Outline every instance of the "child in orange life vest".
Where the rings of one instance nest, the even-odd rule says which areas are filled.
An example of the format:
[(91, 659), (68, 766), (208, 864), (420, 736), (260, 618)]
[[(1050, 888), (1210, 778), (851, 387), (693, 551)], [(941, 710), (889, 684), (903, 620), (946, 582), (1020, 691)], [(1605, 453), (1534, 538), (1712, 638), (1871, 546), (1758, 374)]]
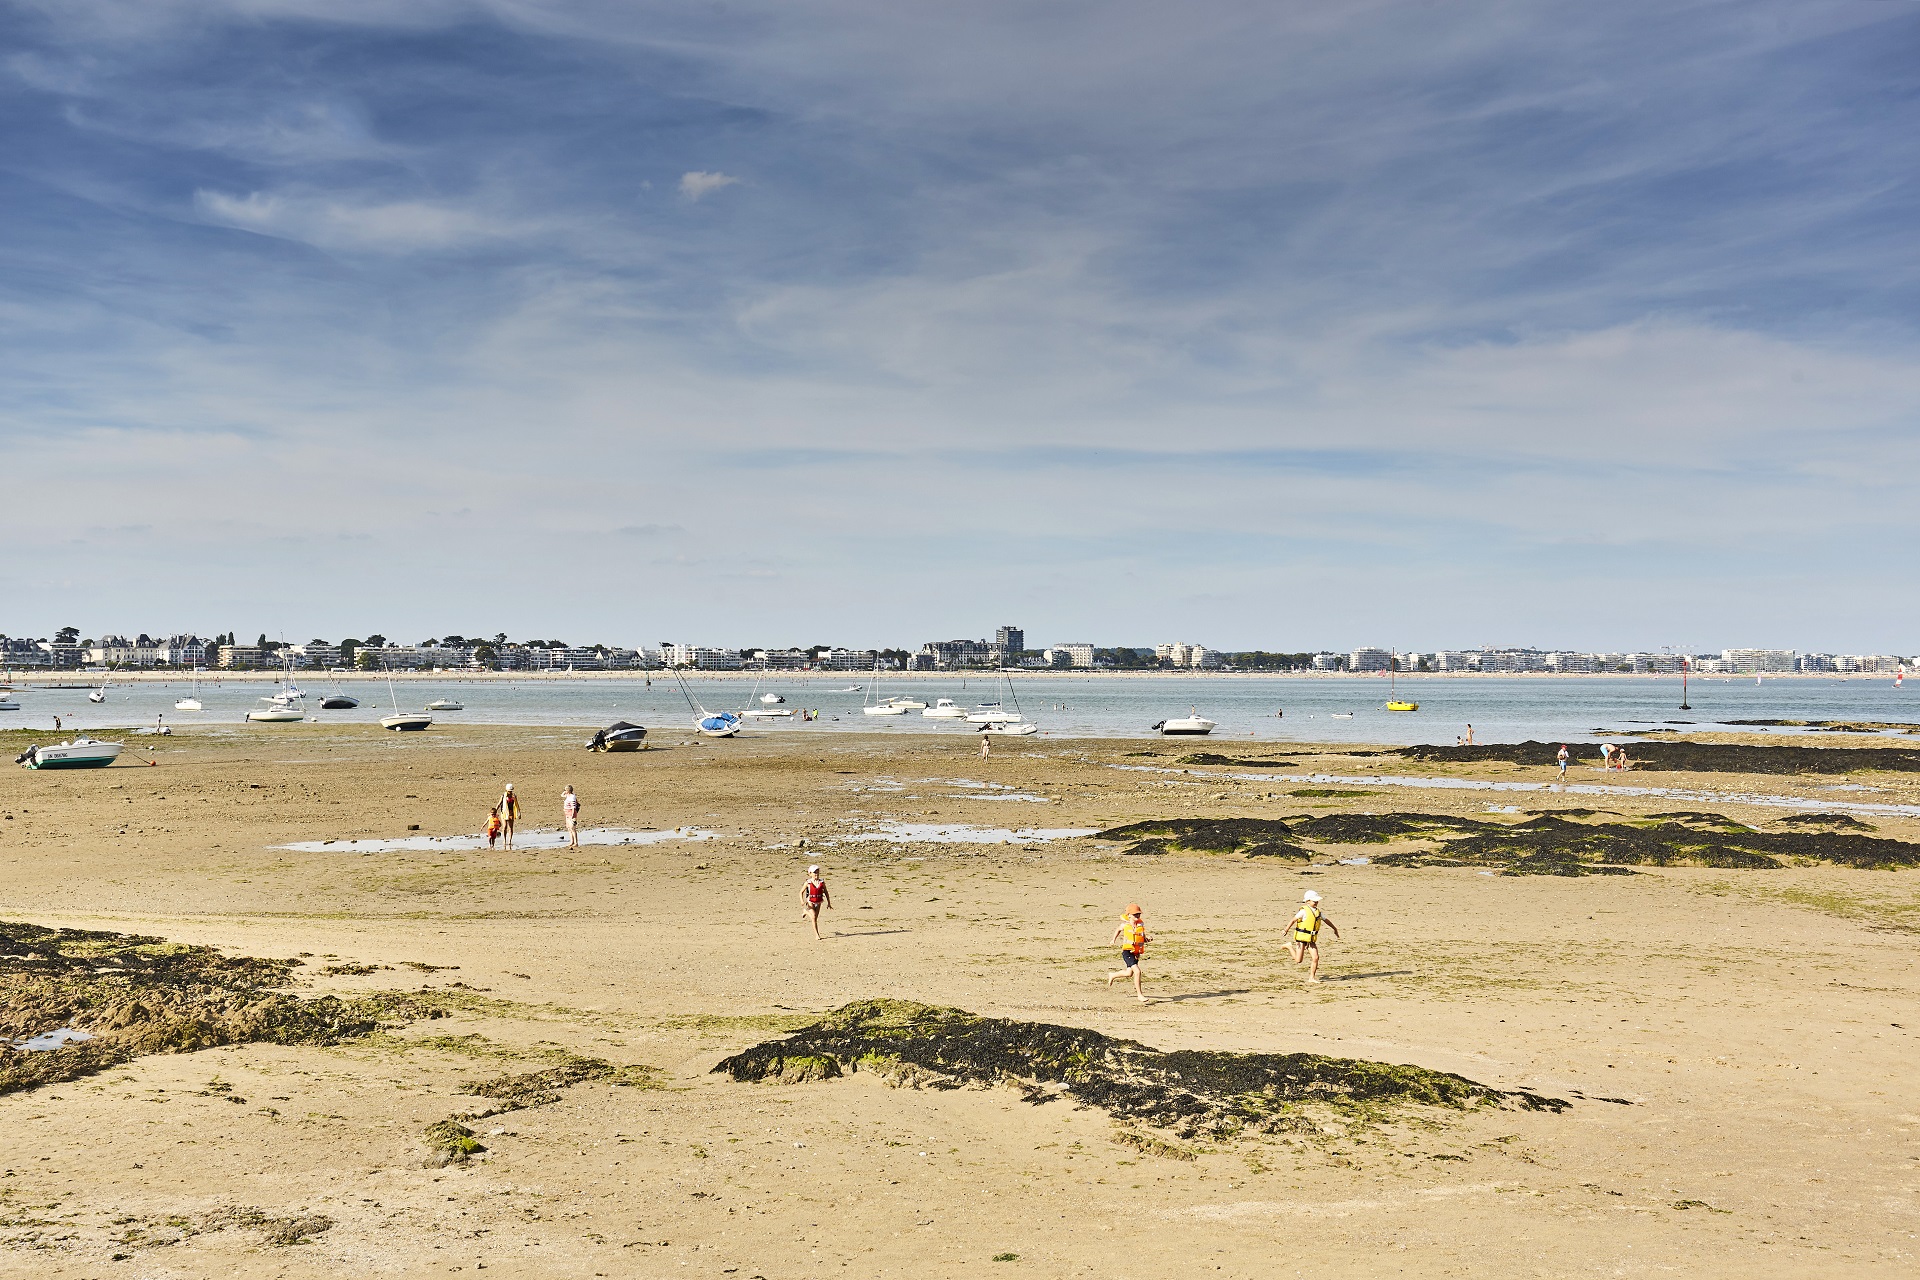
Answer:
[(1113, 942), (1121, 945), (1122, 970), (1107, 975), (1107, 985), (1110, 989), (1114, 980), (1131, 975), (1136, 994), (1141, 1002), (1148, 1002), (1142, 990), (1142, 972), (1141, 965), (1145, 946), (1151, 940), (1144, 926), (1142, 908), (1136, 904), (1129, 904), (1121, 924), (1115, 930)]
[(1311, 965), (1307, 982), (1319, 983), (1320, 952), (1316, 941), (1322, 924), (1332, 929), (1336, 940), (1340, 935), (1337, 925), (1320, 910), (1321, 897), (1316, 891), (1308, 890), (1303, 896), (1303, 904), (1290, 923), (1290, 949), (1295, 965), (1310, 957)]
[(491, 809), (485, 830), (489, 851), (494, 849), (502, 829), (502, 822), (498, 805)]

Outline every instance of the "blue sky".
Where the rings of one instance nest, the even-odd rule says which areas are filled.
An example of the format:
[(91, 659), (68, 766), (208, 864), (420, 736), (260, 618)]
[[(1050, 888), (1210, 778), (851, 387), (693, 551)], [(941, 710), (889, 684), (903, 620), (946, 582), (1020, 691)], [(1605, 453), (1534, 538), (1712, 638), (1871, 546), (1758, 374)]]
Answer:
[(1196, 640), (1221, 647), (1773, 645), (1913, 653), (1920, 645), (1911, 563), (1920, 540), (1920, 4), (1899, 0), (1786, 3), (976, 3), (243, 0), (0, 0), (0, 632), (215, 629), (307, 636), (507, 633), (609, 641), (917, 643), (1023, 623), (1032, 642)]

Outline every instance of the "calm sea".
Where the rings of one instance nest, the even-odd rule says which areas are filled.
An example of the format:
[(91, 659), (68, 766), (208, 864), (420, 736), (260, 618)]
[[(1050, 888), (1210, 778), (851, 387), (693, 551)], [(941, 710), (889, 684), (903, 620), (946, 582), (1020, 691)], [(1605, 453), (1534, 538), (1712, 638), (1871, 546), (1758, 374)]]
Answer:
[[(970, 708), (988, 700), (1014, 703), (1049, 736), (1149, 737), (1152, 723), (1192, 712), (1219, 722), (1214, 739), (1332, 742), (1451, 743), (1472, 724), (1476, 741), (1592, 740), (1595, 730), (1710, 729), (1736, 719), (1854, 720), (1911, 723), (1920, 720), (1920, 687), (1898, 690), (1885, 675), (1850, 678), (1692, 678), (1688, 686), (1692, 711), (1682, 711), (1678, 677), (1402, 677), (1397, 689), (1421, 705), (1416, 713), (1388, 713), (1386, 679), (1270, 676), (1129, 677), (1019, 676), (1011, 684), (992, 677), (883, 677), (882, 694), (911, 694), (928, 703), (945, 695)], [(411, 677), (396, 686), (401, 707), (414, 710), (439, 697), (462, 701), (465, 711), (436, 713), (439, 722), (559, 726), (586, 729), (622, 718), (654, 728), (688, 728), (691, 710), (677, 682), (656, 676), (650, 684), (642, 677), (524, 680)], [(156, 722), (237, 724), (272, 686), (254, 680), (199, 684), (204, 713), (175, 712), (172, 704), (188, 692), (185, 680), (110, 686), (106, 704), (87, 703), (84, 690), (20, 686), (14, 696), (23, 709), (0, 713), (0, 728), (50, 728), (57, 713), (67, 729), (150, 727)], [(866, 676), (780, 676), (762, 680), (703, 677), (688, 680), (688, 693), (707, 710), (745, 709), (758, 692), (784, 695), (786, 709), (818, 708), (819, 720), (754, 722), (749, 733), (972, 733), (978, 726), (906, 716), (872, 717), (861, 713)], [(371, 722), (392, 709), (384, 682), (356, 680), (346, 686), (364, 705), (355, 711), (310, 713), (321, 722)], [(299, 725), (249, 725), (251, 733), (299, 732)], [(311, 695), (326, 687), (322, 678), (302, 682)]]

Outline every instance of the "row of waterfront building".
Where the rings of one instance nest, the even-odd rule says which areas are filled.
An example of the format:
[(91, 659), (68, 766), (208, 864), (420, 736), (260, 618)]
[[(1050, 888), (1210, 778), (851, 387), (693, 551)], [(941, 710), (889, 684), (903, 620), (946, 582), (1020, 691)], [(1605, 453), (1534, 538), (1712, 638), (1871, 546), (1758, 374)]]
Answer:
[(1228, 652), (1185, 641), (1147, 649), (1062, 643), (1031, 651), (1020, 627), (1001, 627), (993, 639), (928, 641), (917, 651), (819, 646), (778, 649), (708, 647), (663, 641), (657, 647), (573, 646), (557, 641), (470, 640), (456, 636), (403, 646), (376, 635), (362, 641), (237, 644), (231, 635), (209, 638), (190, 634), (82, 639), (69, 627), (50, 640), (0, 637), (0, 667), (68, 669), (296, 669), (584, 671), (658, 669), (862, 672), (881, 668), (920, 671), (1013, 667), (1044, 670), (1142, 669), (1211, 670), (1310, 670), (1330, 672), (1543, 673), (1673, 673), (1780, 674), (1830, 672), (1891, 673), (1920, 659), (1896, 655), (1845, 655), (1764, 649), (1725, 649), (1716, 654), (1581, 652), (1517, 648), (1407, 652), (1365, 646), (1345, 653)]
[(1594, 674), (1624, 672), (1641, 674), (1690, 672), (1708, 674), (1777, 674), (1834, 672), (1891, 673), (1917, 660), (1899, 655), (1850, 655), (1747, 648), (1693, 655), (1666, 652), (1582, 652), (1510, 648), (1399, 654), (1380, 648), (1359, 648), (1347, 654), (1318, 654), (1311, 663), (1315, 669), (1363, 672), (1388, 670), (1445, 672)]

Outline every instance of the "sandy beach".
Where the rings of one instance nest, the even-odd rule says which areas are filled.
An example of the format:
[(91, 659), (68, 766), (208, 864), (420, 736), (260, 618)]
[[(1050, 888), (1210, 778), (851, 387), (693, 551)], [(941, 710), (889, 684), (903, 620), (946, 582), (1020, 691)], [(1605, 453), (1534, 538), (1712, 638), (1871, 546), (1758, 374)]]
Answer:
[[(1507, 875), (1488, 865), (1380, 865), (1420, 839), (1344, 844), (1303, 835), (1302, 856), (1258, 856), (1078, 835), (1142, 822), (1317, 818), (1418, 812), (1461, 823), (1519, 823), (1543, 809), (1573, 822), (1629, 824), (1681, 808), (1778, 834), (1794, 809), (1637, 796), (1286, 784), (1181, 764), (1191, 742), (1002, 740), (983, 762), (973, 738), (778, 735), (714, 742), (667, 730), (642, 754), (592, 755), (573, 731), (457, 725), (405, 737), (338, 723), (140, 737), (110, 770), (8, 773), (0, 795), (0, 919), (292, 960), (290, 997), (388, 1000), (388, 1025), (330, 1043), (246, 1043), (136, 1055), (96, 1073), (0, 1095), (0, 1269), (39, 1276), (374, 1275), (675, 1276), (1084, 1275), (1907, 1275), (1920, 1243), (1920, 1105), (1912, 1097), (1920, 894), (1914, 871), (1827, 865), (1618, 867), (1619, 874)], [(1166, 1050), (1319, 1055), (1415, 1066), (1567, 1102), (1565, 1109), (1402, 1107), (1366, 1123), (1194, 1136), (1018, 1087), (913, 1088), (855, 1069), (833, 1079), (740, 1083), (714, 1066), (854, 1001), (883, 997), (1088, 1030)], [(1920, 804), (1920, 772), (1644, 773), (1617, 780), (1718, 795)], [(523, 830), (551, 845), (564, 784), (579, 790), (591, 841), (578, 850), (459, 848), (509, 780), (524, 798)], [(1342, 939), (1325, 941), (1325, 982), (1308, 988), (1286, 957), (1284, 926), (1307, 887), (1321, 891)], [(1150, 931), (1146, 1006), (1104, 983), (1121, 908), (1140, 902)], [(1395, 776), (1548, 782), (1550, 765), (1393, 759)], [(0, 970), (10, 1034), (38, 1034), (24, 946)], [(1289, 769), (1348, 777), (1387, 770), (1381, 760), (1288, 745)], [(833, 896), (817, 943), (801, 921), (799, 889), (810, 861), (823, 864)], [(1878, 841), (1920, 841), (1920, 819), (1881, 812), (1858, 818)], [(449, 1119), (471, 1134), (463, 1163), (425, 1135)], [(1006, 843), (977, 843), (942, 826), (1016, 832)], [(1572, 781), (1616, 781), (1585, 765)]]

